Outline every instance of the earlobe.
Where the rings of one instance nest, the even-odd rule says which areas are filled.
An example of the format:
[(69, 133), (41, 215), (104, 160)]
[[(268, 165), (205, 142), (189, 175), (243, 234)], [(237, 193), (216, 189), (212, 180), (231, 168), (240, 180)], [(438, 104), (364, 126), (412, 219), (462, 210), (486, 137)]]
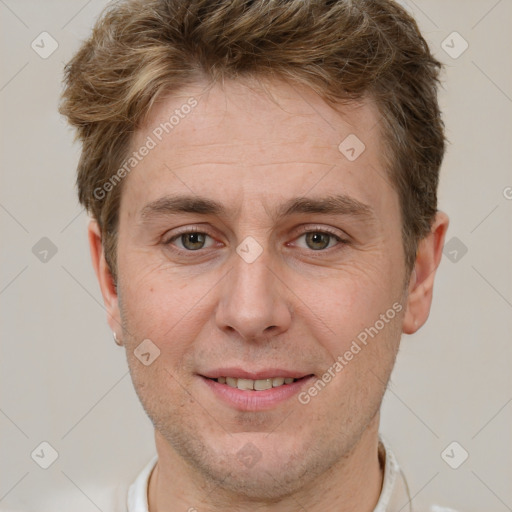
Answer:
[(117, 290), (113, 277), (105, 257), (103, 248), (101, 231), (97, 221), (91, 220), (88, 229), (88, 236), (92, 263), (96, 274), (107, 312), (107, 320), (113, 332), (119, 331), (121, 329)]
[(419, 242), (416, 257), (415, 265), (410, 277), (408, 289), (408, 296), (406, 302), (406, 309), (403, 320), (403, 325), (402, 329), (405, 334), (412, 334), (418, 330), (426, 321), (429, 315), (433, 294), (433, 289), (435, 274), (441, 260), (445, 237), (449, 222), (448, 216), (445, 213), (438, 211), (429, 234)]

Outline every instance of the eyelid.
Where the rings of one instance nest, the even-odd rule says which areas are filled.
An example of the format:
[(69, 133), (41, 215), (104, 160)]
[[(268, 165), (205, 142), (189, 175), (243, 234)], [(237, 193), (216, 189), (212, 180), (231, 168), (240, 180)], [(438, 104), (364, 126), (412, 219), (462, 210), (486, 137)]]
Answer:
[(198, 233), (205, 234), (211, 238), (215, 238), (208, 232), (208, 230), (202, 227), (196, 226), (192, 226), (188, 225), (183, 227), (182, 229), (178, 228), (178, 231), (173, 231), (172, 236), (167, 236), (166, 232), (162, 237), (162, 244), (167, 245), (179, 237), (184, 234), (193, 233)]
[(300, 227), (299, 235), (298, 236), (309, 233), (323, 233), (331, 235), (337, 239), (342, 242), (348, 243), (350, 240), (347, 234), (334, 229), (327, 226), (315, 225), (304, 225)]
[[(317, 229), (312, 229), (308, 227), (304, 229), (290, 242), (286, 244), (286, 246), (298, 249), (304, 254), (310, 255), (316, 258), (326, 257), (334, 252), (342, 250), (350, 241), (341, 237), (339, 234), (327, 228)], [(326, 235), (331, 238), (330, 245), (333, 238), (335, 243), (332, 246), (321, 249), (315, 250), (308, 247), (302, 247), (296, 242), (304, 236), (312, 233), (317, 233)]]
[[(344, 245), (350, 243), (348, 235), (342, 234), (338, 231), (327, 226), (313, 225), (302, 225), (292, 242), (304, 234), (313, 233), (322, 233), (327, 234), (335, 238), (338, 243), (333, 247), (317, 252), (327, 252), (332, 249), (333, 251), (339, 244)], [(164, 245), (168, 245), (172, 246), (174, 241), (184, 234), (193, 233), (201, 233), (211, 238), (219, 243), (212, 234), (209, 233), (208, 230), (201, 226), (195, 226), (187, 225), (173, 233), (171, 237), (166, 239), (165, 235), (162, 237)], [(182, 252), (198, 253), (209, 248), (203, 248), (196, 251), (188, 251), (174, 246), (173, 249)]]

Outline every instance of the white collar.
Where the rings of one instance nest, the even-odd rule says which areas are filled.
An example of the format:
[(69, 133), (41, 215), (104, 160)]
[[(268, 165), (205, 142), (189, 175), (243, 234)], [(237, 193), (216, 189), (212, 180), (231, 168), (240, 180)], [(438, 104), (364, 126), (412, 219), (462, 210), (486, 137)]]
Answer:
[(148, 512), (148, 489), (149, 479), (158, 459), (156, 454), (144, 468), (133, 483), (131, 485), (128, 490), (127, 502), (128, 512)]
[[(380, 437), (379, 450), (379, 457), (384, 461), (384, 473), (382, 490), (374, 512), (412, 512), (411, 503), (406, 481), (395, 457), (387, 444)], [(148, 512), (148, 500), (147, 496), (149, 479), (159, 457), (155, 455), (151, 460), (144, 468), (129, 488), (127, 500), (128, 512)]]
[(407, 483), (397, 461), (395, 456), (385, 441), (380, 436), (379, 443), (379, 457), (384, 463), (384, 473), (382, 489), (378, 502), (373, 512), (412, 512), (412, 508), (411, 499)]

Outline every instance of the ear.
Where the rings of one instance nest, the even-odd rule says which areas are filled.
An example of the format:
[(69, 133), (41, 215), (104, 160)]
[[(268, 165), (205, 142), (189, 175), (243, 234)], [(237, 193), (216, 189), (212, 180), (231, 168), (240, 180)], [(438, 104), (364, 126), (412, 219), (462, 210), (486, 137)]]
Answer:
[(102, 242), (101, 231), (97, 221), (93, 220), (89, 223), (88, 230), (88, 236), (91, 256), (93, 265), (100, 287), (107, 313), (107, 321), (112, 331), (120, 338), (121, 332), (121, 323), (117, 291), (115, 283), (105, 257)]
[(438, 211), (429, 234), (419, 242), (416, 256), (415, 265), (410, 277), (408, 295), (406, 302), (406, 311), (403, 318), (403, 324), (402, 329), (405, 334), (412, 334), (418, 330), (426, 321), (429, 315), (433, 294), (433, 289), (435, 274), (441, 260), (445, 237), (449, 222), (448, 216), (445, 213)]

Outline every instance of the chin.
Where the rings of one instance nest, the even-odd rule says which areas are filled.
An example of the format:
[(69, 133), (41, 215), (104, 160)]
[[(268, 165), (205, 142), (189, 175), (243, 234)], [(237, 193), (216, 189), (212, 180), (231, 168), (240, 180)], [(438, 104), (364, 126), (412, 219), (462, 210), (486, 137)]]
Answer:
[(215, 463), (206, 467), (206, 473), (215, 485), (231, 493), (233, 497), (237, 496), (241, 499), (259, 501), (266, 500), (270, 503), (274, 501), (279, 501), (299, 491), (304, 484), (304, 477), (305, 471), (302, 466), (284, 467), (284, 465), (266, 464), (261, 460), (254, 468), (241, 468), (239, 464), (229, 466), (229, 465)]
[[(334, 450), (323, 453), (319, 450), (308, 449), (312, 443), (302, 442), (287, 435), (270, 437), (267, 432), (247, 432), (228, 436), (223, 439), (210, 439), (187, 436), (187, 442), (176, 443), (176, 436), (167, 434), (166, 439), (187, 462), (193, 472), (198, 473), (215, 488), (222, 489), (232, 495), (233, 500), (266, 500), (270, 503), (281, 500), (297, 492), (336, 463), (336, 455)], [(182, 441), (186, 438), (180, 435)]]

